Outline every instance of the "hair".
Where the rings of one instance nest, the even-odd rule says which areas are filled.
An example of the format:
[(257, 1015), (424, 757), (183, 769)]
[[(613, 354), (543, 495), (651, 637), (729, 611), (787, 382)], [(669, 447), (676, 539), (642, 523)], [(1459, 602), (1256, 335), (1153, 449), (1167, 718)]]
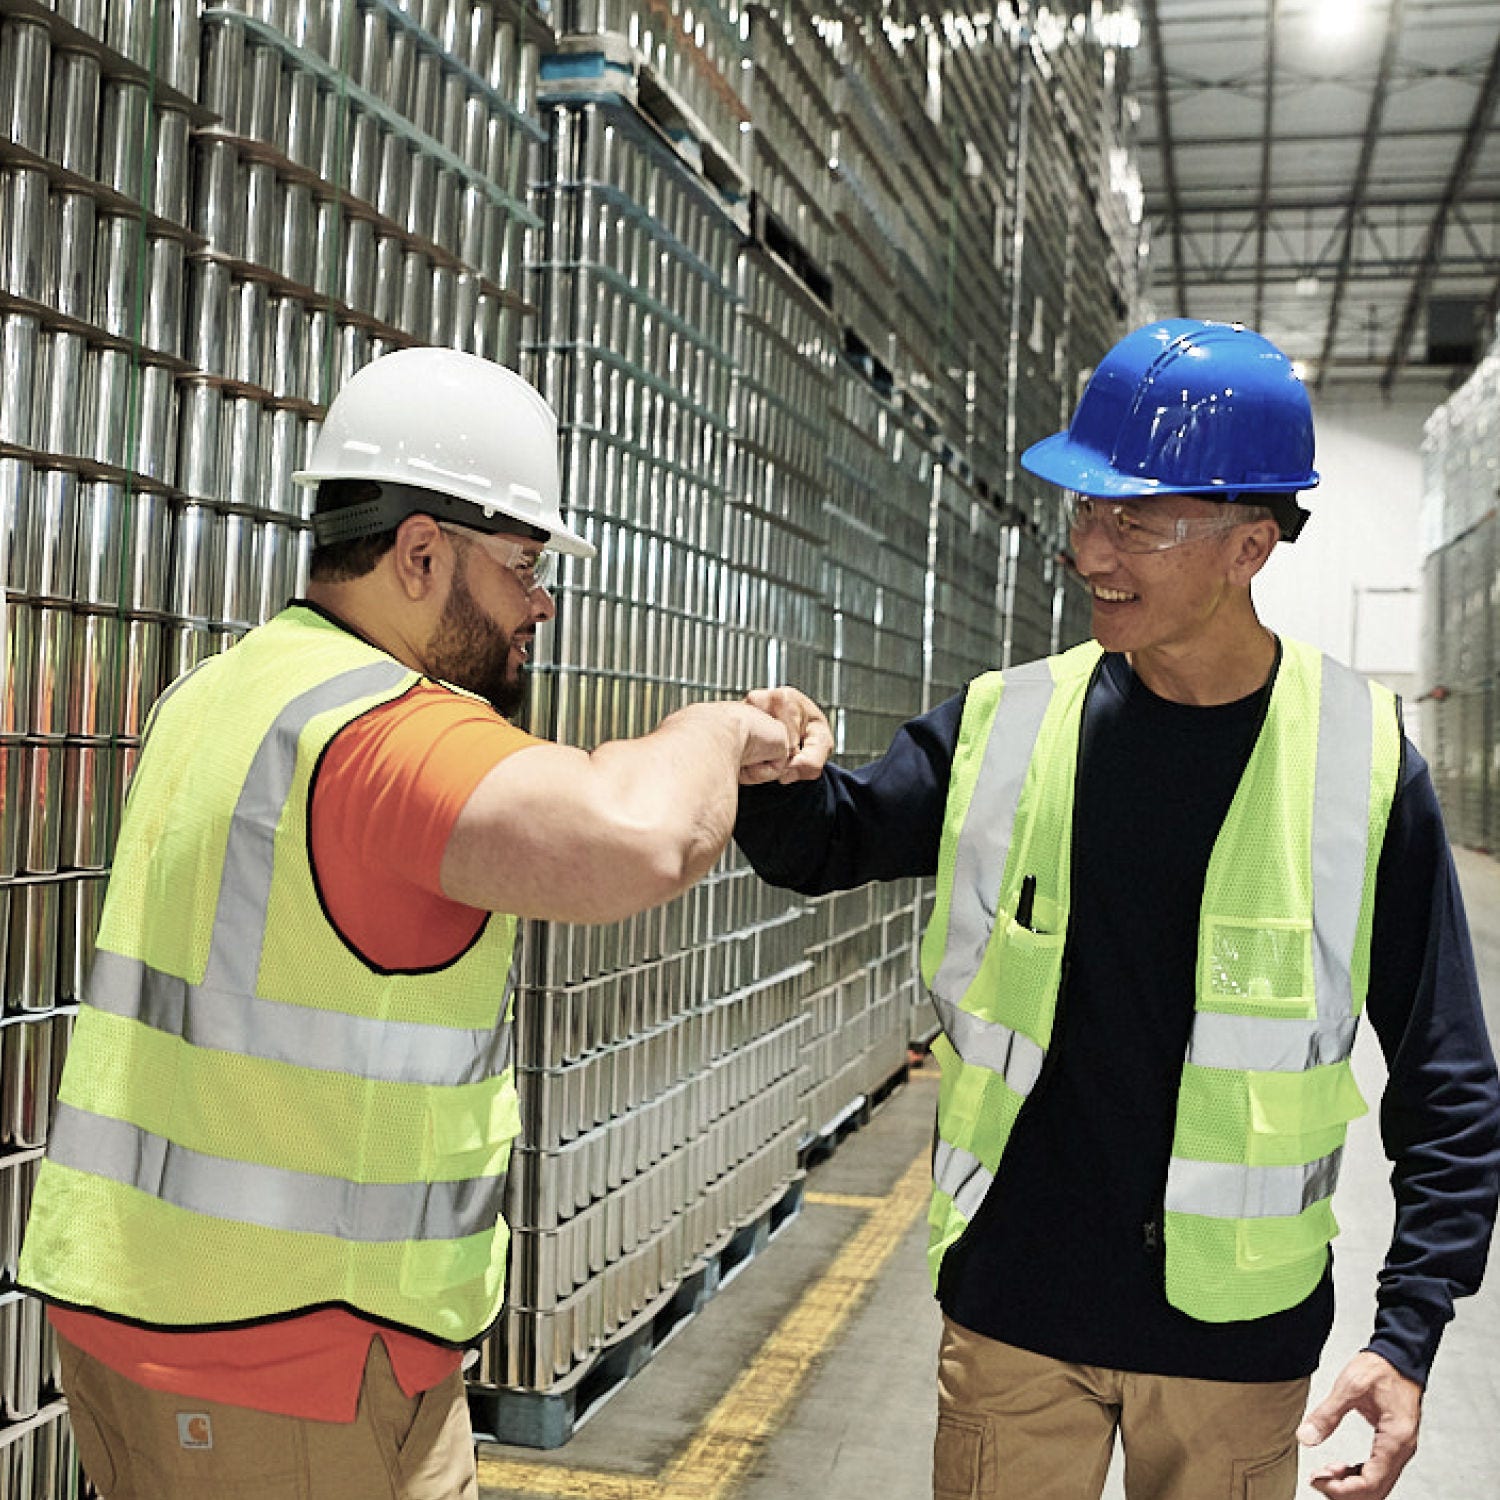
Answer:
[[(329, 544), (315, 544), (310, 556), (309, 579), (314, 582), (331, 583), (348, 582), (369, 575), (395, 543), (396, 527), (377, 534)], [(319, 482), (315, 494), (314, 511), (325, 514), (378, 499), (381, 493), (381, 486), (373, 481), (356, 479), (326, 479)]]
[(1276, 524), (1282, 538), (1288, 540), (1295, 539), (1307, 517), (1305, 512), (1298, 506), (1295, 492), (1256, 494), (1244, 501), (1225, 501), (1212, 494), (1206, 494), (1199, 497), (1219, 504), (1226, 518), (1238, 524), (1270, 520)]

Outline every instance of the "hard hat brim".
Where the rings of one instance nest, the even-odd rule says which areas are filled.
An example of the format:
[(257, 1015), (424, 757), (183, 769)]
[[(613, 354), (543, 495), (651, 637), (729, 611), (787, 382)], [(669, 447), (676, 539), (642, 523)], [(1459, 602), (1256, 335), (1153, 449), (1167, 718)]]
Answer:
[(1227, 498), (1251, 494), (1286, 494), (1316, 487), (1320, 477), (1316, 471), (1280, 478), (1273, 477), (1252, 481), (1201, 481), (1191, 484), (1168, 484), (1142, 476), (1125, 474), (1113, 468), (1104, 454), (1073, 439), (1066, 430), (1037, 442), (1024, 451), (1019, 462), (1031, 474), (1063, 489), (1096, 498), (1125, 498), (1180, 494), (1210, 496), (1221, 489)]

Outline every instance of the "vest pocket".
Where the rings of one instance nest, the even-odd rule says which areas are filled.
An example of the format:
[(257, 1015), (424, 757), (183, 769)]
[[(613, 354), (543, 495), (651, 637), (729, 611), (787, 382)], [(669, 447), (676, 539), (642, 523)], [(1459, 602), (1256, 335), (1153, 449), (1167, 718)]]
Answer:
[(1248, 1094), (1250, 1134), (1247, 1159), (1252, 1166), (1295, 1165), (1312, 1162), (1332, 1153), (1343, 1143), (1348, 1122), (1364, 1115), (1369, 1110), (1347, 1061), (1298, 1072), (1250, 1072), (1245, 1075)]
[(998, 1021), (1045, 1046), (1050, 1037), (1066, 939), (1064, 933), (1036, 932), (1008, 917), (986, 951), (980, 970), (965, 1000), (979, 1014)]
[(1254, 922), (1205, 914), (1203, 921), (1202, 980), (1205, 993), (1214, 997), (1209, 1008), (1230, 1012), (1309, 1016), (1317, 1015), (1312, 970), (1312, 923), (1294, 919), (1262, 919)]

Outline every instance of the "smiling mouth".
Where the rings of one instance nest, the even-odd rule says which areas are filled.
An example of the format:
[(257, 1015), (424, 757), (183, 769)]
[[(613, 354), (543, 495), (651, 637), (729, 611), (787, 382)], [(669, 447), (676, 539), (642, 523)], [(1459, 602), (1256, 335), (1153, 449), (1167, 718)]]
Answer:
[(1134, 601), (1138, 596), (1129, 592), (1111, 589), (1098, 585), (1092, 585), (1092, 596), (1097, 600), (1108, 603), (1120, 603)]

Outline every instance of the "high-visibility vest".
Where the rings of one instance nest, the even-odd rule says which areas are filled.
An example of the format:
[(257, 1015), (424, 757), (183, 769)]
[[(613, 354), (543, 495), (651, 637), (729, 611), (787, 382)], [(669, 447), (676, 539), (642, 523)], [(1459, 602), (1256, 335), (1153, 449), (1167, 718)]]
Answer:
[(492, 914), (464, 953), (439, 968), (399, 973), (370, 966), (347, 945), (323, 909), (309, 850), (309, 795), (324, 749), (345, 724), (413, 687), (420, 675), (308, 609), (294, 606), (182, 679), (157, 705), (128, 801), (98, 937), (97, 958), (66, 1062), (47, 1155), (40, 1169), (20, 1267), (21, 1282), (46, 1298), (161, 1327), (233, 1325), (334, 1304), (456, 1344), (491, 1325), (503, 1301), (507, 1236), (500, 1212), (512, 1139), (520, 1127), (511, 1053), (511, 965), (516, 919)]
[[(1308, 647), (1285, 641), (1266, 715), (1211, 855), (1200, 910), (1193, 1028), (1183, 1067), (1163, 1206), (1166, 1294), (1171, 1304), (1201, 1321), (1220, 1322), (1259, 1317), (1294, 1306), (1318, 1285), (1337, 1226), (1330, 1206), (1348, 1121), (1366, 1111), (1348, 1062), (1367, 987), (1376, 871), (1401, 765), (1401, 731), (1394, 696)], [(944, 1031), (934, 1046), (942, 1068), (929, 1254), (932, 1279), (988, 1193), (1017, 1116), (1041, 1075), (1056, 1013), (1069, 925), (1074, 789), (1084, 702), (1103, 653), (1091, 642), (1058, 657), (979, 677), (969, 688), (950, 780), (933, 917), (923, 941), (923, 972)], [(1026, 884), (1030, 922), (1015, 920)]]

